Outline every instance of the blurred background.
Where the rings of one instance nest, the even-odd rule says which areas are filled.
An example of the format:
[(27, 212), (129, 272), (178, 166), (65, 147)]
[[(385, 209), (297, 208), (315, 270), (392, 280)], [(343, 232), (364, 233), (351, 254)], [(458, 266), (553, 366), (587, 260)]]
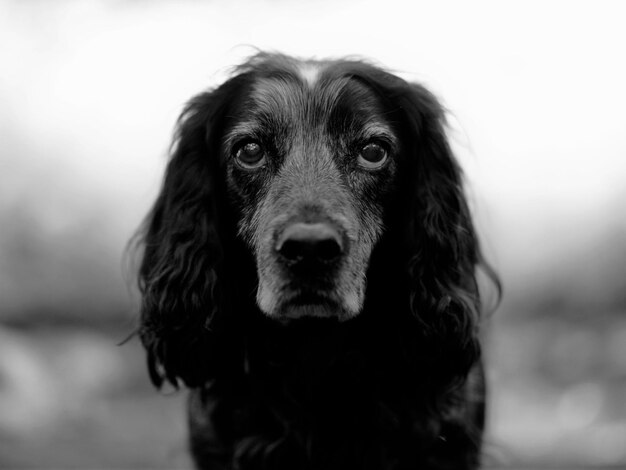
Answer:
[(285, 1), (0, 0), (0, 468), (190, 468), (185, 447), (184, 392), (157, 393), (150, 385), (137, 339), (119, 346), (135, 326), (137, 303), (132, 272), (122, 260), (125, 247), (158, 191), (174, 122), (184, 102), (193, 94), (222, 82), (232, 67), (259, 48), (309, 57), (356, 55), (372, 58), (408, 79), (420, 81), (441, 97), (450, 111), (452, 143), (467, 174), (469, 192), (486, 252), (505, 282), (505, 297), (497, 313), (486, 320), (486, 351), (491, 389), (486, 464), (498, 468), (593, 468), (626, 466), (626, 30), (626, 4), (618, 1), (367, 1), (345, 0)]

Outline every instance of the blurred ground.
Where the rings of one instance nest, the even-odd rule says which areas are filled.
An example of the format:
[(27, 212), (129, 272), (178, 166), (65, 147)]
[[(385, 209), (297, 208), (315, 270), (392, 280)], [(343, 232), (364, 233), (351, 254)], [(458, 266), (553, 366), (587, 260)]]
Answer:
[(124, 336), (121, 330), (110, 332), (71, 327), (31, 330), (4, 328), (0, 331), (0, 462), (0, 468), (117, 468), (121, 469), (150, 468), (187, 468), (189, 464), (185, 440), (184, 393), (158, 394), (148, 382), (145, 372), (143, 352), (135, 341), (121, 346), (116, 345)]

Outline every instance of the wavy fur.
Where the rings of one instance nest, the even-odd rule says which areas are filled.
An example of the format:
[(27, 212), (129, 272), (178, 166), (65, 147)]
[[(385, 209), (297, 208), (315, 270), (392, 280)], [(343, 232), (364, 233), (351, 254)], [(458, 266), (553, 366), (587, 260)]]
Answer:
[(343, 80), (358, 93), (376, 96), (371, 108), (380, 107), (399, 141), (394, 176), (386, 179), (380, 195), (364, 194), (376, 199), (384, 228), (370, 255), (364, 304), (359, 315), (346, 323), (306, 318), (283, 324), (261, 313), (254, 297), (259, 281), (253, 251), (241, 234), (241, 222), (250, 210), (232, 187), (229, 158), (223, 150), (225, 133), (242, 119), (242, 113), (262, 80), (295, 81), (303, 62), (277, 54), (259, 54), (237, 69), (234, 77), (216, 89), (199, 95), (190, 101), (180, 117), (162, 190), (142, 229), (143, 256), (139, 272), (142, 301), (140, 336), (146, 348), (151, 379), (159, 386), (165, 381), (190, 387), (190, 445), (198, 468), (247, 469), (352, 469), (477, 468), (484, 417), (484, 392), (479, 335), (481, 303), (475, 271), (483, 266), (499, 292), (498, 278), (484, 262), (463, 191), (461, 171), (446, 140), (444, 111), (430, 91), (360, 61), (313, 62), (326, 84)]

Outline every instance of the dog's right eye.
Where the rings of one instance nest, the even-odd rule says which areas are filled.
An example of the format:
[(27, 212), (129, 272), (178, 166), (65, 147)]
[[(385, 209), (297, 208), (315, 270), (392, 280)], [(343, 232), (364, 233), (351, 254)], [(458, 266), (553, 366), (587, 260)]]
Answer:
[(265, 152), (262, 146), (257, 141), (249, 141), (238, 147), (235, 153), (235, 159), (240, 166), (246, 169), (253, 169), (262, 166), (265, 162)]

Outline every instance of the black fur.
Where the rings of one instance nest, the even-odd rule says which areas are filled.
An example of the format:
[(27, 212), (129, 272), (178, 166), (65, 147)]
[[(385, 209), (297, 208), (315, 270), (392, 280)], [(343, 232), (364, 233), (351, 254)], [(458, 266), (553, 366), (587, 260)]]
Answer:
[[(192, 98), (181, 115), (162, 190), (142, 230), (143, 257), (138, 279), (143, 297), (140, 336), (146, 348), (151, 379), (159, 386), (165, 381), (190, 387), (190, 434), (192, 454), (199, 469), (346, 470), (369, 469), (472, 469), (479, 466), (485, 395), (479, 338), (481, 305), (475, 271), (482, 266), (499, 290), (499, 282), (482, 257), (463, 191), (460, 169), (446, 140), (442, 107), (430, 92), (371, 65), (356, 61), (303, 62), (277, 54), (259, 54), (237, 69), (235, 76), (219, 87)], [(290, 223), (320, 221), (335, 232), (343, 253), (332, 269), (300, 273), (277, 254), (271, 234), (283, 232)], [(298, 310), (285, 300), (287, 283), (299, 276), (309, 276), (297, 286), (339, 298)], [(357, 159), (366, 143), (381, 140), (389, 159), (373, 172), (358, 166)], [(254, 137), (266, 156), (259, 168), (244, 168), (235, 160), (237, 149)], [(267, 276), (268, 298), (282, 309), (259, 308), (260, 276)], [(357, 311), (340, 304), (361, 289), (365, 292)], [(303, 67), (320, 69), (309, 84), (303, 77)], [(374, 137), (358, 134), (374, 121)], [(365, 266), (359, 271), (358, 253), (364, 253)], [(332, 291), (342, 283), (349, 296)]]

